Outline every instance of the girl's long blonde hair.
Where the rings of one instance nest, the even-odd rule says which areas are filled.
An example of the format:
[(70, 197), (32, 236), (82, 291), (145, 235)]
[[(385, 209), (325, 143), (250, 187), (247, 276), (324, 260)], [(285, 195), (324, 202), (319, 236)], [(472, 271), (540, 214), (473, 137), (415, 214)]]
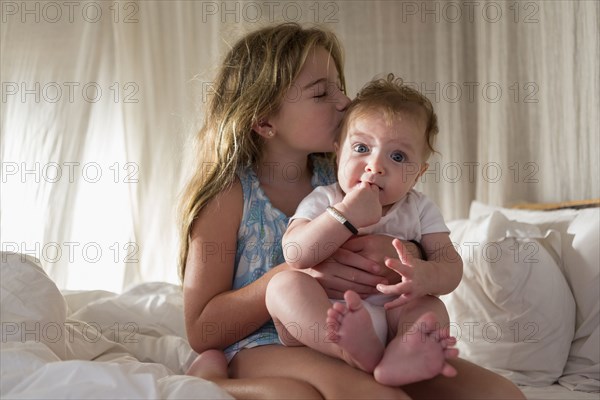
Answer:
[(214, 91), (207, 105), (205, 121), (197, 136), (198, 152), (194, 173), (184, 190), (180, 205), (180, 238), (179, 269), (180, 277), (183, 282), (192, 226), (203, 207), (217, 194), (233, 183), (239, 170), (253, 166), (259, 161), (263, 143), (260, 136), (252, 131), (252, 126), (261, 118), (268, 117), (277, 111), (286, 92), (293, 84), (311, 49), (321, 46), (328, 50), (332, 57), (340, 77), (343, 90), (345, 88), (342, 49), (334, 33), (318, 28), (303, 28), (295, 23), (284, 23), (255, 31), (240, 39), (228, 53), (214, 82)]

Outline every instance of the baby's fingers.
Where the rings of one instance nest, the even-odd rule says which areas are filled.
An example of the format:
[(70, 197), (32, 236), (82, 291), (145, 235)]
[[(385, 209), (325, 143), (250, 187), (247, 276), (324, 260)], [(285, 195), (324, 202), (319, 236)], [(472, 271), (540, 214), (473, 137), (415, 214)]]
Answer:
[(386, 258), (384, 264), (389, 268), (393, 270), (404, 277), (408, 279), (412, 278), (414, 272), (412, 268), (402, 263), (400, 260), (392, 258)]
[(381, 283), (376, 285), (376, 289), (380, 292), (384, 294), (393, 295), (403, 295), (409, 293), (411, 287), (410, 282), (401, 282), (401, 283), (390, 285), (383, 284)]
[(377, 197), (379, 197), (379, 187), (377, 185), (373, 184), (367, 184), (369, 188), (373, 193), (377, 194)]

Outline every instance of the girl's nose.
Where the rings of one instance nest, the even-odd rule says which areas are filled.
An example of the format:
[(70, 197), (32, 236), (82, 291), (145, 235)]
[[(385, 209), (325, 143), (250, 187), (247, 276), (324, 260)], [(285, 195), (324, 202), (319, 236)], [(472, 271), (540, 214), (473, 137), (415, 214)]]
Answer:
[(351, 101), (342, 91), (338, 89), (337, 91), (336, 106), (339, 111), (344, 111), (347, 107)]

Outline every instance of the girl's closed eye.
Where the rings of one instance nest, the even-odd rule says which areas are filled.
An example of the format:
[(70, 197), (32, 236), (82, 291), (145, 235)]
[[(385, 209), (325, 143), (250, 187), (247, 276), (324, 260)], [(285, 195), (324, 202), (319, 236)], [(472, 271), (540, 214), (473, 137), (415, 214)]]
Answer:
[(314, 88), (314, 94), (315, 92), (314, 98), (324, 98), (330, 95), (331, 91), (328, 87), (330, 85), (326, 85), (321, 83), (322, 84), (315, 85)]
[(399, 163), (406, 161), (407, 157), (406, 156), (403, 152), (397, 151), (395, 152), (393, 152), (390, 157), (391, 157), (392, 160)]
[(342, 84), (328, 83), (325, 89), (318, 89), (316, 90), (317, 94), (315, 94), (314, 98), (323, 98), (328, 96), (332, 96), (333, 97), (337, 91), (343, 92), (341, 85)]

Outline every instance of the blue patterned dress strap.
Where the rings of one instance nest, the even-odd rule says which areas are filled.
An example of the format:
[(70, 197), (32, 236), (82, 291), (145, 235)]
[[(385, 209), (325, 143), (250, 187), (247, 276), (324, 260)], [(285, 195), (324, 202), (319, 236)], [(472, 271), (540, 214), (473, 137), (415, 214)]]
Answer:
[[(273, 206), (261, 188), (259, 180), (252, 169), (247, 169), (237, 173), (242, 187), (243, 197), (243, 214), (237, 237), (237, 245), (235, 257), (234, 277), (232, 284), (232, 289), (238, 289), (255, 281), (275, 266), (285, 262), (281, 246), (281, 240), (286, 230), (289, 218), (282, 212)], [(231, 329), (253, 332), (247, 337), (225, 349), (225, 354), (229, 362), (242, 348), (249, 348), (263, 345), (280, 343), (273, 322), (269, 321), (257, 330), (255, 326), (240, 327), (236, 326)], [(311, 182), (313, 187), (329, 184), (335, 182), (335, 175), (333, 165), (330, 159), (322, 156), (310, 156), (313, 174)]]

